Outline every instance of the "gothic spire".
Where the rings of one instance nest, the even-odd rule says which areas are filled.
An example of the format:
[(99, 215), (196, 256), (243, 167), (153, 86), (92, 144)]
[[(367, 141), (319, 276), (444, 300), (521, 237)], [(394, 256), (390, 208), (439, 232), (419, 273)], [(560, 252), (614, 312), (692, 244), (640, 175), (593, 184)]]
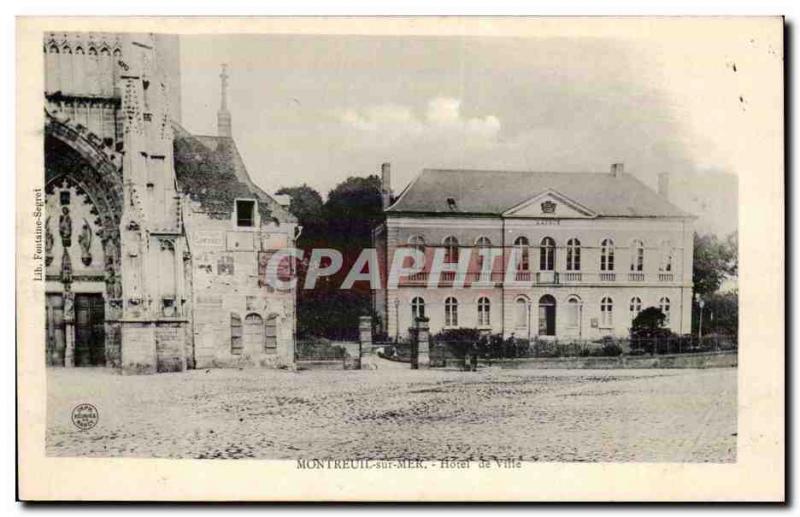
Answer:
[(223, 137), (232, 137), (231, 124), (231, 116), (228, 110), (227, 103), (227, 95), (228, 81), (227, 64), (221, 64), (221, 72), (219, 76), (221, 81), (220, 100), (220, 108), (217, 114), (217, 120), (218, 136)]

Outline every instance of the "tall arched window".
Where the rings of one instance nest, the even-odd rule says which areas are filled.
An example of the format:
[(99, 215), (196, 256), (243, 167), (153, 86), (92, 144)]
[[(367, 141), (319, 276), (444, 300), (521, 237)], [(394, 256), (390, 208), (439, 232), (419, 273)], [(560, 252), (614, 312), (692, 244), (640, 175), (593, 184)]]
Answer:
[(478, 301), (478, 326), (490, 326), (490, 301), (488, 297), (481, 297)]
[(659, 301), (659, 308), (665, 316), (665, 321), (664, 319), (665, 324), (670, 324), (670, 312), (671, 306), (669, 297), (662, 297)]
[(412, 298), (411, 307), (412, 324), (416, 322), (417, 318), (425, 318), (425, 303), (423, 298), (419, 297)]
[(260, 352), (265, 350), (266, 339), (265, 328), (262, 317), (254, 313), (246, 315), (244, 322), (244, 348), (248, 350), (248, 352)]
[(448, 297), (445, 301), (445, 327), (453, 327), (458, 325), (458, 303), (455, 297)]
[(581, 306), (581, 301), (579, 297), (573, 295), (568, 298), (567, 303), (567, 314), (566, 323), (567, 327), (576, 328), (580, 326)]
[(608, 328), (613, 327), (613, 300), (609, 297), (604, 297), (601, 301), (601, 327)]
[(529, 302), (526, 298), (522, 297), (518, 297), (515, 301), (515, 327), (518, 329), (524, 329), (528, 327), (529, 313)]
[(408, 245), (413, 248), (418, 250), (424, 252), (425, 248), (425, 241), (423, 237), (419, 235), (412, 235), (408, 240)]
[(445, 252), (444, 263), (457, 263), (459, 259), (459, 244), (457, 239), (453, 236), (449, 236), (444, 239), (443, 243), (445, 247)]
[(673, 249), (672, 245), (670, 241), (664, 241), (661, 245), (661, 259), (659, 267), (660, 271), (667, 273), (672, 272), (673, 268)]
[(529, 240), (523, 236), (515, 238), (514, 245), (514, 252), (518, 261), (517, 266), (517, 271), (528, 271), (530, 267), (529, 260)]
[(480, 236), (475, 242), (475, 245), (477, 249), (477, 259), (478, 268), (481, 269), (483, 268), (484, 260), (484, 253), (491, 247), (491, 243), (490, 239), (484, 236)]
[(555, 264), (555, 241), (549, 237), (542, 238), (540, 245), (540, 271), (553, 271)]
[(631, 261), (630, 270), (634, 272), (642, 272), (644, 264), (644, 243), (640, 240), (634, 240), (631, 247)]
[(600, 271), (614, 271), (614, 244), (613, 240), (609, 239), (604, 239), (601, 243), (601, 250)]
[(642, 300), (638, 297), (633, 297), (630, 302), (630, 316), (632, 322), (638, 315), (642, 309)]
[(556, 300), (552, 295), (546, 294), (539, 298), (538, 307), (538, 334), (546, 336), (555, 336), (556, 332)]
[(581, 247), (580, 241), (576, 238), (568, 239), (567, 246), (567, 262), (566, 269), (569, 271), (580, 271)]

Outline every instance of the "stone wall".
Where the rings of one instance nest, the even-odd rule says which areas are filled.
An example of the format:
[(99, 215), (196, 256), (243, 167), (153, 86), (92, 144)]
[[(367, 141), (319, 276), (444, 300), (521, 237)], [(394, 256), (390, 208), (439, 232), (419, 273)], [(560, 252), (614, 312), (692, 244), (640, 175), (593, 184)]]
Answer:
[(121, 364), (122, 372), (126, 374), (136, 374), (155, 373), (157, 369), (156, 349), (155, 345), (154, 328), (150, 323), (142, 322), (126, 322), (121, 329), (121, 337), (124, 344), (121, 356)]
[(541, 358), (493, 360), (492, 364), (501, 368), (519, 369), (603, 369), (626, 368), (633, 369), (648, 368), (716, 368), (735, 367), (739, 364), (737, 351), (728, 352), (685, 354), (669, 354), (648, 356), (590, 357), (555, 358)]
[(192, 265), (191, 272), (194, 357), (196, 368), (256, 366), (274, 367), (289, 366), (294, 363), (295, 290), (279, 290), (265, 284), (259, 265), (259, 252), (281, 249), (290, 245), (293, 226), (281, 226), (270, 223), (257, 228), (238, 229), (233, 221), (215, 219), (202, 212), (196, 203), (191, 203), (184, 214), (192, 251)]
[(184, 324), (178, 323), (159, 323), (154, 330), (156, 345), (156, 368), (157, 372), (169, 372), (182, 371), (186, 369)]

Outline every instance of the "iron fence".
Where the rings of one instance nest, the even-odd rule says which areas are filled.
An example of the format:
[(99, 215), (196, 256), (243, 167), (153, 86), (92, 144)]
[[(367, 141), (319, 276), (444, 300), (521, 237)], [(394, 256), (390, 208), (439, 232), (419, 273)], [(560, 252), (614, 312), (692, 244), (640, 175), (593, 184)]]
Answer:
[(475, 343), (452, 341), (441, 341), (431, 345), (431, 354), (432, 362), (443, 363), (449, 360), (462, 360), (476, 355), (480, 359), (546, 358), (571, 357), (612, 357), (621, 355), (672, 354), (736, 351), (739, 345), (735, 336), (714, 334), (700, 337), (687, 335), (643, 338), (607, 338), (596, 340), (566, 339), (506, 339), (492, 338)]

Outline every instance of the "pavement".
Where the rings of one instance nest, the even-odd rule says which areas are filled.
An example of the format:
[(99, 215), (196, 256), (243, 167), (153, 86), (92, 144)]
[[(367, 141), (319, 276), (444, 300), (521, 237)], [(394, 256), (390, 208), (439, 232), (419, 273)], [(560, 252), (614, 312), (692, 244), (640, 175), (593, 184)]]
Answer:
[[(127, 377), (105, 368), (48, 368), (48, 394), (46, 452), (52, 456), (194, 458), (335, 459), (519, 459), (524, 461), (575, 462), (735, 462), (737, 440), (736, 369), (622, 370), (506, 370), (482, 367), (477, 373), (448, 370), (411, 370), (404, 367), (357, 371), (321, 370), (214, 369)], [(72, 409), (83, 402), (96, 406), (99, 416), (96, 426), (80, 431), (72, 421)]]

